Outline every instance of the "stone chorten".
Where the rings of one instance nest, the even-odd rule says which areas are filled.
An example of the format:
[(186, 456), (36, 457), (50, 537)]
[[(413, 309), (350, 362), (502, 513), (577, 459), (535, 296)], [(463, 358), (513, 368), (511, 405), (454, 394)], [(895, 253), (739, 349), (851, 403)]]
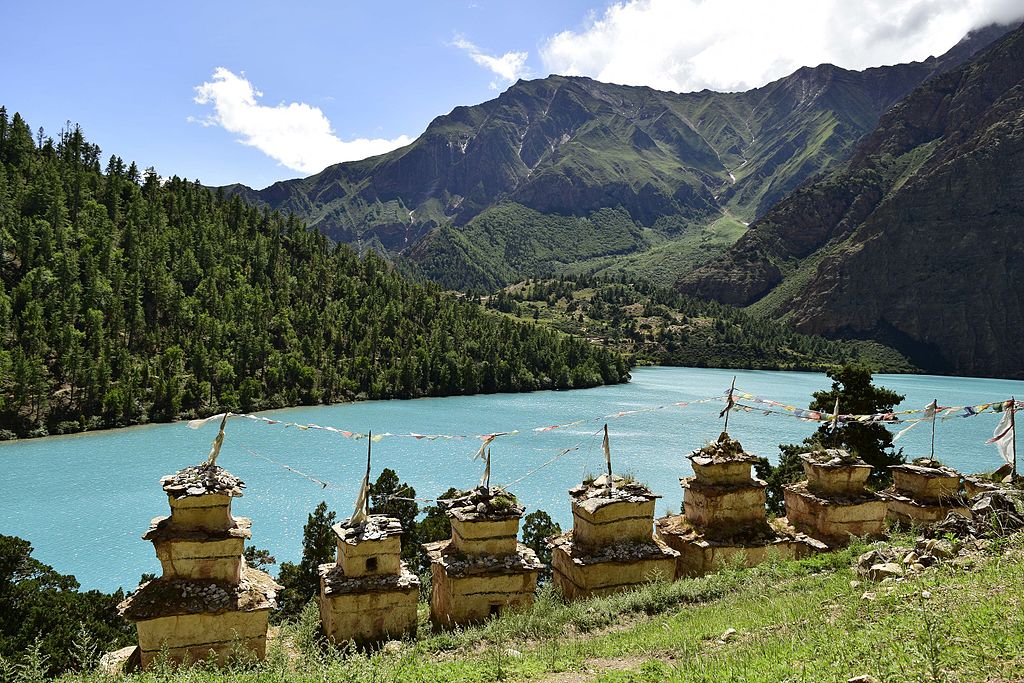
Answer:
[(866, 489), (865, 484), (873, 468), (843, 449), (821, 449), (800, 455), (807, 480), (784, 487), (784, 497), (788, 520), (794, 527), (832, 546), (846, 544), (852, 536), (881, 537), (885, 531), (886, 503), (881, 496)]
[(352, 640), (358, 644), (370, 644), (415, 633), (417, 622), (417, 603), (420, 581), (401, 560), (401, 523), (397, 518), (369, 514), (369, 485), (372, 438), (368, 442), (366, 470), (352, 517), (334, 525), (333, 530), (337, 538), (337, 562), (320, 565), (320, 609), (323, 631), (336, 644)]
[(752, 567), (774, 556), (783, 559), (799, 558), (826, 548), (823, 544), (793, 530), (784, 519), (768, 521), (766, 511), (766, 483), (751, 476), (752, 465), (759, 458), (744, 451), (740, 443), (723, 432), (718, 440), (690, 454), (694, 476), (680, 479), (684, 494), (684, 514), (659, 519), (656, 523), (657, 536), (680, 554), (677, 569), (677, 577), (692, 577), (707, 574), (740, 558), (744, 566)]
[(965, 497), (961, 492), (961, 476), (957, 471), (929, 458), (919, 458), (908, 464), (891, 466), (893, 485), (879, 494), (886, 500), (889, 519), (900, 524), (911, 525), (924, 525), (943, 521), (950, 511), (970, 519), (971, 513)]
[(432, 578), (431, 619), (436, 628), (478, 622), (500, 613), (508, 607), (532, 604), (539, 572), (542, 566), (533, 550), (518, 542), (519, 521), (524, 511), (511, 493), (481, 485), (454, 498), (437, 501), (451, 523), (452, 535), (450, 539), (422, 545), (431, 561)]
[(171, 515), (154, 519), (143, 539), (152, 541), (162, 566), (162, 577), (143, 584), (118, 607), (123, 617), (136, 624), (142, 667), (148, 667), (165, 649), (173, 662), (205, 660), (212, 655), (222, 665), (237, 645), (261, 659), (265, 656), (269, 611), (276, 605), (276, 592), (280, 588), (267, 573), (247, 566), (243, 558), (244, 542), (251, 537), (249, 519), (232, 517), (231, 499), (242, 495), (244, 482), (210, 461), (163, 478), (161, 484), (169, 499)]
[(552, 551), (553, 581), (567, 599), (575, 599), (608, 594), (627, 589), (659, 577), (674, 580), (677, 553), (652, 536), (655, 501), (659, 498), (640, 482), (612, 475), (609, 488), (609, 475), (605, 474), (570, 490), (573, 518), (573, 530), (549, 540)]

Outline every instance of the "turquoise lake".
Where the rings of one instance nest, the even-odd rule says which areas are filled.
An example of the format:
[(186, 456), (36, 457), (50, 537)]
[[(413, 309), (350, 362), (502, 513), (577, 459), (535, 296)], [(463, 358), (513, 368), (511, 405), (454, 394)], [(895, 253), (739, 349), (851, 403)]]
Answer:
[[(141, 573), (161, 571), (151, 545), (139, 538), (153, 517), (168, 514), (167, 500), (159, 486), (160, 477), (205, 459), (217, 425), (194, 430), (182, 422), (0, 444), (0, 533), (30, 539), (38, 559), (78, 578), (84, 589), (134, 589)], [(498, 439), (493, 444), (492, 482), (512, 482), (573, 444), (581, 447), (511, 487), (528, 510), (544, 509), (565, 527), (572, 522), (566, 491), (588, 473), (599, 473), (603, 466), (598, 419), (571, 429), (537, 433), (532, 428), (723, 394), (735, 373), (738, 389), (806, 408), (811, 392), (830, 386), (824, 374), (670, 368), (640, 368), (629, 384), (585, 390), (371, 402), (267, 411), (261, 415), (281, 420), (329, 425), (357, 432), (480, 434), (519, 429), (519, 434)], [(234, 513), (253, 518), (253, 544), (269, 549), (279, 562), (299, 559), (303, 527), (309, 512), (323, 499), (342, 517), (350, 514), (364, 462), (366, 443), (323, 431), (301, 430), (236, 418), (228, 422), (227, 437), (218, 463), (247, 482), (246, 496), (234, 502)], [(686, 454), (719, 435), (721, 402), (637, 414), (609, 420), (614, 469), (635, 475), (662, 496), (657, 514), (679, 511), (682, 495), (678, 479), (691, 473)], [(472, 458), (480, 442), (390, 438), (374, 444), (374, 474), (390, 466), (424, 498), (433, 498), (451, 486), (468, 487), (477, 484), (483, 466)], [(874, 382), (907, 395), (902, 408), (920, 408), (937, 398), (941, 405), (975, 404), (1024, 395), (1024, 381), (928, 376), (877, 375)], [(1000, 416), (985, 414), (938, 423), (936, 454), (940, 460), (964, 472), (990, 471), (1002, 463), (995, 448), (985, 444)], [(729, 432), (751, 452), (777, 459), (778, 444), (798, 441), (813, 432), (815, 425), (784, 417), (753, 413), (732, 413)], [(911, 458), (927, 454), (930, 432), (923, 424), (897, 442)], [(326, 489), (265, 459), (285, 464), (332, 485)]]

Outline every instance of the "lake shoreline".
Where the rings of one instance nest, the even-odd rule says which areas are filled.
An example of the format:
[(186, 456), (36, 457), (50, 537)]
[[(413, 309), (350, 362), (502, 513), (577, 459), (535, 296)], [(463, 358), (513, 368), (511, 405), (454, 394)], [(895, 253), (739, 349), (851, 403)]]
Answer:
[[(704, 365), (638, 364), (630, 367), (630, 373), (623, 381), (569, 389), (556, 389), (542, 388), (518, 391), (481, 392), (471, 394), (450, 394), (372, 399), (364, 395), (350, 400), (331, 403), (301, 404), (303, 403), (264, 407), (242, 412), (259, 413), (281, 410), (353, 405), (374, 401), (415, 401), (427, 399), (480, 396), (531, 394), (545, 392), (583, 391), (596, 388), (628, 384), (632, 381), (631, 373), (638, 369), (675, 368), (687, 370), (711, 370), (798, 373), (823, 373), (828, 369), (821, 367), (756, 367), (742, 366), (710, 367)], [(0, 428), (0, 444), (97, 433), (159, 425), (175, 424), (209, 416), (191, 410), (180, 414), (172, 421), (154, 421), (150, 420), (128, 424), (115, 424), (96, 427), (84, 426), (80, 429), (63, 432), (9, 437), (10, 431)], [(1022, 381), (1018, 378), (961, 376), (949, 373), (926, 372), (922, 370), (912, 371), (890, 370), (873, 371), (873, 375), (921, 376), (944, 377), (971, 380)]]

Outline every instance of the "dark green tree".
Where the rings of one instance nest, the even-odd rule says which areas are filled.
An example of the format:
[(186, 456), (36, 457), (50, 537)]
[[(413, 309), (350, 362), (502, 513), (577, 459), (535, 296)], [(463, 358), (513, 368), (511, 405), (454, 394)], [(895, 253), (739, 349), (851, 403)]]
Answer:
[(318, 566), (334, 561), (337, 544), (336, 537), (332, 529), (336, 516), (333, 511), (328, 511), (326, 502), (321, 502), (309, 516), (303, 531), (303, 553), (299, 563), (284, 562), (280, 566), (278, 581), (284, 589), (278, 593), (278, 615), (282, 620), (296, 617), (307, 603), (318, 593), (319, 587)]
[[(850, 422), (833, 429), (832, 423), (824, 423), (809, 437), (800, 444), (781, 444), (779, 465), (773, 467), (765, 459), (755, 465), (758, 476), (769, 483), (767, 492), (769, 511), (784, 515), (783, 486), (800, 479), (803, 471), (799, 455), (813, 449), (822, 448), (843, 448), (875, 468), (869, 480), (880, 487), (890, 478), (888, 467), (905, 461), (901, 450), (894, 450), (892, 434), (883, 423)], [(873, 385), (871, 372), (863, 367), (847, 365), (830, 371), (826, 375), (833, 380), (830, 389), (813, 393), (809, 409), (826, 413), (832, 413), (838, 398), (840, 414), (870, 414), (891, 412), (905, 397), (884, 387)]]
[(542, 582), (550, 581), (552, 574), (551, 564), (552, 560), (552, 552), (547, 543), (548, 539), (561, 533), (560, 525), (554, 522), (548, 513), (542, 510), (537, 510), (525, 516), (522, 528), (522, 543), (532, 549), (537, 555), (539, 560), (543, 563), (544, 567), (538, 579)]
[(116, 607), (125, 597), (120, 590), (111, 595), (95, 591), (79, 592), (79, 582), (72, 576), (59, 574), (51, 567), (33, 558), (31, 543), (17, 537), (0, 535), (0, 656), (14, 662), (31, 646), (38, 641), (48, 675), (55, 675), (65, 671), (85, 668), (94, 662), (81, 660), (83, 652), (72, 647), (73, 641), (83, 642), (83, 633), (95, 647), (105, 651), (125, 646), (133, 642), (134, 628), (119, 616)]
[(397, 472), (386, 467), (376, 481), (370, 485), (370, 514), (382, 514), (399, 519), (402, 525), (403, 531), (401, 542), (403, 560), (414, 561), (418, 553), (418, 540), (416, 518), (419, 513), (419, 507), (415, 499), (416, 491), (412, 486), (400, 481)]
[(244, 557), (248, 566), (265, 571), (270, 567), (276, 564), (276, 559), (267, 549), (259, 548), (250, 544), (244, 551)]
[(628, 379), (626, 357), (552, 330), (495, 316), (474, 300), (460, 299), (434, 285), (409, 281), (373, 251), (363, 256), (305, 227), (297, 218), (248, 205), (241, 199), (177, 177), (162, 178), (151, 168), (142, 173), (114, 154), (101, 167), (99, 150), (74, 125), (39, 149), (22, 117), (2, 115), (0, 147), (0, 436), (26, 436), (193, 416), (225, 410), (250, 410), (364, 398), (418, 397), (479, 392), (567, 388)]

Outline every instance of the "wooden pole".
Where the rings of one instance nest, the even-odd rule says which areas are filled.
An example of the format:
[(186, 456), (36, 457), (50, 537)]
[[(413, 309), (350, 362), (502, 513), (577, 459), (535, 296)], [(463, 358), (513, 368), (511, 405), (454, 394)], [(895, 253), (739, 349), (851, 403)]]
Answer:
[(1016, 402), (1015, 397), (1011, 397), (1010, 416), (1010, 424), (1012, 444), (1012, 456), (1013, 454), (1011, 481), (1016, 481), (1018, 475), (1017, 464), (1017, 455), (1015, 423)]
[(725, 422), (723, 432), (727, 434), (730, 413), (734, 402), (733, 399), (734, 389), (735, 391), (736, 376), (733, 376), (731, 386), (728, 395), (727, 404), (725, 412)]
[(931, 443), (930, 460), (934, 461), (935, 443), (936, 423), (937, 403), (937, 399), (933, 399), (931, 407)]
[(371, 470), (372, 437), (372, 430), (368, 434), (368, 445), (367, 454), (366, 471), (364, 481), (368, 484), (370, 476)]
[(490, 483), (491, 461), (491, 450), (489, 447), (486, 452), (485, 479), (485, 487), (486, 495), (490, 497)]
[(612, 471), (610, 451), (608, 429), (607, 423), (604, 424), (604, 440), (603, 445), (606, 459), (607, 477), (607, 491), (610, 498), (612, 488)]

